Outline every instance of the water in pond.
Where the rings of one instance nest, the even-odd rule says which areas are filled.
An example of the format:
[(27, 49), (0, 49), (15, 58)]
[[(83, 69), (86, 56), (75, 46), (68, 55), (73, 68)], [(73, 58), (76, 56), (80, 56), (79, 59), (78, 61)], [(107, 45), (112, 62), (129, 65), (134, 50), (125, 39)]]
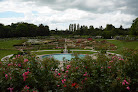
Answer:
[[(74, 55), (70, 54), (54, 54), (50, 55), (45, 55), (41, 57), (44, 58), (51, 58), (52, 57), (56, 59), (56, 60), (63, 61), (63, 57), (65, 60), (71, 61), (70, 60), (75, 57)], [(80, 58), (84, 58), (85, 56), (86, 55), (79, 54), (78, 57)]]

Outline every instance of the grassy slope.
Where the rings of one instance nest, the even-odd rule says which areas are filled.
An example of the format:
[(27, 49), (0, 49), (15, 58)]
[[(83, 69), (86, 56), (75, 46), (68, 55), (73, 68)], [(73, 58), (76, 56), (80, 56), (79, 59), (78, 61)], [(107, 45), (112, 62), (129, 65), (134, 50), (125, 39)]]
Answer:
[(3, 41), (5, 40), (0, 40), (0, 49), (5, 49), (3, 48), (10, 49), (16, 49), (12, 46), (15, 44), (21, 43), (23, 40), (18, 40), (10, 39), (12, 40), (7, 40)]
[[(18, 51), (12, 46), (15, 44), (21, 43), (23, 40), (20, 40), (11, 39), (7, 40), (0, 40), (0, 61), (1, 59), (1, 58), (7, 55), (14, 54), (16, 54)], [(5, 49), (5, 50), (1, 50), (1, 49)], [(8, 50), (6, 50), (6, 49), (7, 49)]]
[(138, 49), (138, 41), (132, 41), (128, 42), (126, 41), (112, 40), (106, 40), (109, 42), (115, 44), (118, 48), (116, 49), (118, 50), (113, 52), (117, 53), (121, 53), (124, 47), (125, 48), (134, 49)]
[(16, 50), (0, 50), (0, 61), (2, 57), (3, 59), (3, 57), (11, 54), (15, 54), (19, 52)]

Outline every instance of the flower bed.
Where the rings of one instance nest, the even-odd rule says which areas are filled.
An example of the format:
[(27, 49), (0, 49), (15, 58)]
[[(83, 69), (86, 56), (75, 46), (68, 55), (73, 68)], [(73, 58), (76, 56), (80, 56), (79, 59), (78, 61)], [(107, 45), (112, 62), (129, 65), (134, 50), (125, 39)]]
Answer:
[(71, 92), (69, 91), (76, 92), (123, 92), (136, 91), (136, 87), (137, 83), (136, 78), (137, 80), (136, 73), (134, 73), (137, 69), (135, 62), (131, 62), (131, 59), (118, 57), (116, 56), (112, 56), (112, 58), (108, 58), (103, 54), (99, 54), (97, 60), (93, 60), (88, 56), (84, 59), (79, 59), (78, 57), (74, 58), (75, 59), (70, 62), (68, 62), (64, 63), (62, 68), (59, 68), (59, 62), (55, 60), (52, 58), (48, 58), (44, 60), (41, 61), (33, 55), (29, 55), (23, 56), (17, 55), (8, 61), (2, 62), (0, 62), (0, 90), (3, 92), (8, 91), (13, 92), (17, 91), (28, 92), (45, 92), (49, 91), (64, 92)]
[[(125, 64), (128, 62), (123, 59), (119, 57), (115, 56), (113, 56), (112, 59), (108, 60), (107, 58), (103, 58), (100, 62), (100, 60), (94, 60), (90, 59), (90, 57), (87, 58), (82, 60), (78, 59), (75, 60), (70, 63), (65, 64), (64, 69), (65, 70), (55, 71), (55, 76), (58, 80), (57, 86), (58, 86), (60, 90), (68, 91), (79, 92), (91, 92), (89, 91), (98, 92), (116, 92), (125, 91), (125, 92), (130, 90), (131, 79), (123, 72), (125, 68)], [(107, 60), (109, 61), (106, 61)]]

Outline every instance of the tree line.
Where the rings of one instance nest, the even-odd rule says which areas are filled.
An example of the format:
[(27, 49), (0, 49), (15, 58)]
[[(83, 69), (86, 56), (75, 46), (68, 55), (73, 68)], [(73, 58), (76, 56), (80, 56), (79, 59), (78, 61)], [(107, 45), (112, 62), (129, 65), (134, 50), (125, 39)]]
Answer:
[(103, 36), (103, 37), (108, 39), (114, 37), (114, 36), (123, 35), (123, 36), (128, 35), (138, 36), (138, 18), (136, 18), (133, 22), (131, 27), (129, 28), (123, 28), (123, 27), (121, 24), (119, 28), (114, 28), (116, 27), (111, 24), (107, 24), (105, 28), (104, 29), (101, 25), (99, 28), (94, 28), (92, 25), (88, 27), (89, 26), (76, 24), (71, 24), (69, 25), (69, 29), (64, 30), (60, 30), (54, 29), (56, 30), (51, 30), (50, 31), (49, 26), (41, 24), (38, 26), (34, 24), (31, 24), (23, 22), (13, 23), (10, 25), (8, 25), (0, 24), (0, 38), (18, 37), (30, 37), (43, 36), (58, 35), (62, 36), (60, 35), (80, 35), (97, 36)]
[(41, 24), (38, 26), (36, 25), (23, 22), (19, 22), (17, 23), (13, 23), (10, 25), (8, 25), (0, 24), (0, 38), (4, 38), (17, 37), (28, 37), (43, 36), (49, 36), (50, 35), (49, 26), (46, 25), (45, 27), (43, 24)]
[(116, 27), (111, 24), (107, 24), (105, 28), (104, 29), (101, 25), (99, 28), (94, 28), (92, 25), (88, 27), (89, 26), (76, 24), (71, 24), (69, 25), (69, 29), (63, 30), (65, 31), (61, 30), (60, 31), (54, 30), (53, 29), (51, 33), (57, 35), (80, 35), (95, 36), (102, 36), (107, 39), (109, 39), (115, 36), (118, 36), (123, 35), (121, 36), (129, 35), (138, 36), (138, 18), (136, 18), (133, 22), (131, 27), (129, 28), (123, 28), (123, 27), (121, 24), (119, 28), (114, 28)]

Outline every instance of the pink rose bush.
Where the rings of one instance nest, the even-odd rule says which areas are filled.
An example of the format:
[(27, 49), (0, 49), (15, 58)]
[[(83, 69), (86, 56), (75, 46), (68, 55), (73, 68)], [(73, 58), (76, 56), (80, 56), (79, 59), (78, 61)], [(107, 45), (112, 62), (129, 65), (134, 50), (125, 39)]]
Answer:
[[(124, 72), (126, 64), (128, 64), (128, 61), (123, 59), (122, 57), (114, 56), (113, 56), (110, 58), (109, 58), (105, 56), (97, 56), (100, 57), (96, 60), (90, 59), (90, 57), (89, 56), (84, 59), (75, 59), (70, 62), (65, 64), (64, 69), (64, 71), (60, 70), (56, 73), (55, 72), (55, 76), (58, 76), (59, 71), (61, 75), (60, 76), (62, 77), (56, 77), (58, 81), (57, 84), (58, 90), (62, 90), (64, 92), (68, 91), (71, 92), (71, 91), (76, 92), (87, 92), (91, 91), (96, 92), (104, 92), (102, 91), (109, 92), (116, 92), (123, 91), (128, 92), (133, 89), (131, 89), (131, 78)], [(100, 61), (102, 62), (99, 62)]]
[(112, 56), (108, 57), (103, 54), (98, 54), (96, 60), (94, 60), (89, 56), (87, 54), (86, 58), (82, 59), (78, 58), (74, 58), (72, 61), (64, 63), (63, 67), (59, 67), (60, 62), (52, 58), (47, 58), (43, 60), (41, 60), (33, 55), (29, 54), (31, 55), (17, 55), (7, 61), (1, 62), (0, 63), (0, 91), (14, 92), (18, 91), (23, 92), (46, 92), (50, 91), (57, 92), (105, 92), (135, 92), (136, 88), (136, 72), (137, 68), (135, 64), (135, 63), (132, 62), (132, 58), (125, 58), (116, 56)]
[[(53, 59), (54, 58), (48, 59), (46, 59), (40, 62), (40, 59), (36, 58), (33, 54), (33, 58), (32, 55), (27, 55), (23, 56), (21, 55), (17, 55), (7, 61), (0, 62), (0, 91), (3, 92), (17, 92), (15, 91), (24, 92), (46, 92), (48, 90), (53, 90), (56, 85), (56, 80), (53, 75), (53, 71), (58, 68), (59, 63), (60, 62)], [(54, 86), (49, 86), (49, 85), (53, 85)]]

